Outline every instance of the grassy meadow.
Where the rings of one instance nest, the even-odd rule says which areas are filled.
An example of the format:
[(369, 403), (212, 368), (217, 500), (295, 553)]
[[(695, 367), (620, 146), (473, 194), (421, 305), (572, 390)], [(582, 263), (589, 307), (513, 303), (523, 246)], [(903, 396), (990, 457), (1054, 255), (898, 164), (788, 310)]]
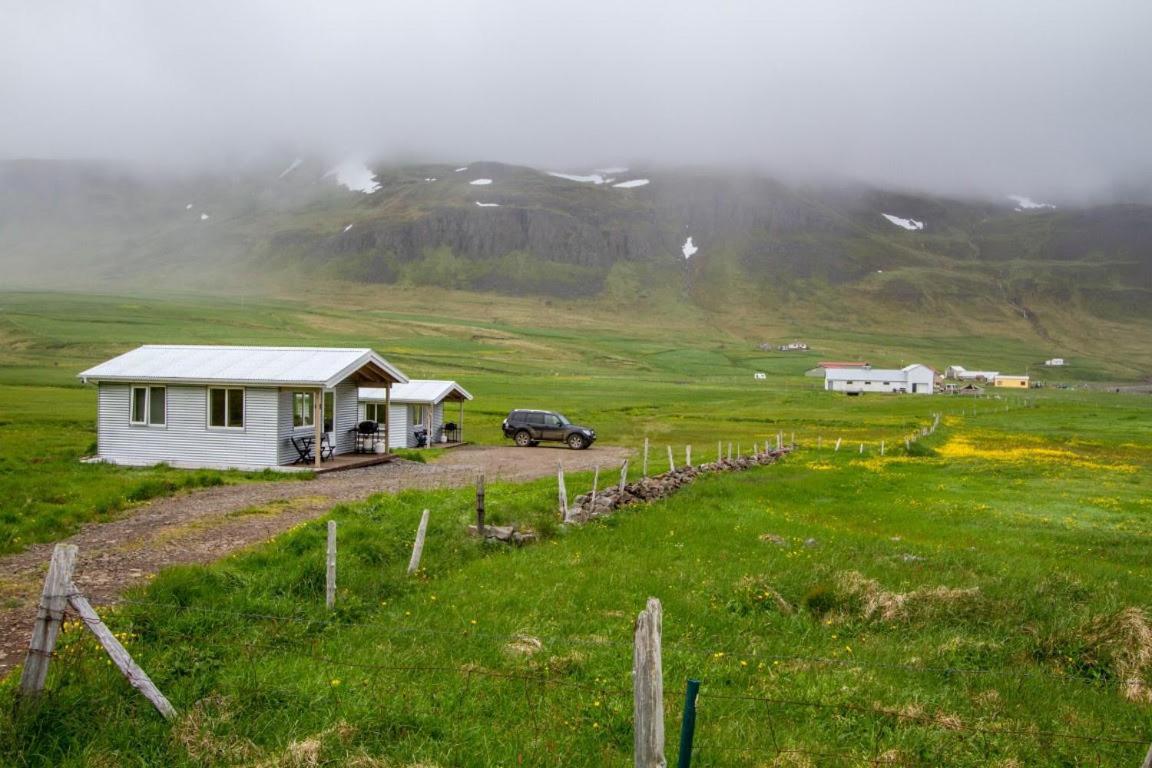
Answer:
[[(416, 299), (398, 292), (346, 302), (44, 295), (0, 294), (0, 494), (5, 535), (47, 539), (124, 508), (94, 510), (101, 493), (130, 505), (132, 489), (175, 470), (132, 470), (76, 464), (93, 439), (94, 393), (73, 378), (86, 365), (145, 341), (373, 345), (410, 375), (456, 377), (477, 396), (464, 418), (469, 440), (499, 442), (498, 422), (510, 407), (554, 407), (595, 426), (606, 444), (654, 443), (653, 471), (665, 469), (664, 445), (693, 445), (696, 461), (711, 459), (718, 439), (750, 446), (779, 431), (801, 448), (778, 465), (702, 479), (671, 498), (572, 530), (556, 525), (554, 483), (494, 484), (488, 491), (489, 520), (535, 526), (543, 542), (520, 549), (481, 545), (463, 533), (474, 503), (468, 490), (409, 491), (336, 508), (341, 542), (337, 609), (324, 610), (324, 520), (303, 525), (263, 546), (206, 567), (172, 568), (102, 614), (181, 714), (167, 724), (109, 667), (81, 627), (67, 626), (44, 699), (17, 707), (12, 677), (0, 684), (0, 763), (22, 766), (474, 766), (631, 764), (631, 633), (636, 614), (650, 594), (663, 600), (666, 720), (672, 761), (685, 679), (701, 679), (695, 766), (1059, 766), (1138, 765), (1152, 736), (1152, 629), (1147, 585), (1152, 574), (1152, 403), (1146, 397), (1043, 389), (1029, 408), (1014, 394), (1001, 399), (832, 396), (802, 373), (821, 359), (871, 359), (876, 365), (922, 362), (1019, 369), (1034, 363), (1036, 348), (1011, 335), (978, 339), (825, 332), (812, 354), (761, 353), (755, 343), (795, 335), (790, 327), (747, 330), (745, 320), (673, 313), (617, 319), (542, 301), (444, 294)], [(424, 507), (433, 515), (422, 570), (414, 579), (404, 577), (413, 531)], [(1060, 375), (1098, 379), (1123, 373), (1108, 358), (1087, 358)], [(907, 453), (901, 438), (942, 411), (941, 429)], [(568, 477), (572, 494), (591, 485), (589, 474)], [(48, 495), (53, 483), (71, 490), (67, 498)]]

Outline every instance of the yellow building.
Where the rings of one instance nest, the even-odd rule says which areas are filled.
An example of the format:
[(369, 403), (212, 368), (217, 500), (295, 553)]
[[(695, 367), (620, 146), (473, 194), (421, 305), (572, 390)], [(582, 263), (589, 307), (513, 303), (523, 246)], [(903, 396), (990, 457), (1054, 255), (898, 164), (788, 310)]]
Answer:
[(997, 375), (994, 380), (994, 387), (1021, 388), (1029, 388), (1030, 377), (1026, 375)]

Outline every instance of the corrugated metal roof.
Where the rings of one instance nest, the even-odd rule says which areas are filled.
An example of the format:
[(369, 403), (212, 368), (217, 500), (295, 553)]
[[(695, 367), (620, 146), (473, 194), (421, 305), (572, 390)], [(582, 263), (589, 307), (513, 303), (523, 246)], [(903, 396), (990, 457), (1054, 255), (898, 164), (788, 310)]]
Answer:
[[(473, 400), (472, 395), (455, 381), (443, 380), (412, 380), (406, 383), (392, 386), (391, 402), (400, 403), (410, 403), (435, 404), (454, 393), (467, 400)], [(361, 387), (359, 396), (361, 401), (385, 401), (387, 391), (383, 388), (365, 388)]]
[(857, 380), (878, 381), (906, 380), (908, 373), (921, 368), (931, 371), (929, 367), (918, 364), (913, 364), (901, 369), (860, 368), (856, 367), (846, 368), (829, 368), (825, 369), (826, 380), (842, 381), (853, 381)]
[(366, 348), (269, 347), (245, 346), (145, 345), (79, 373), (81, 379), (93, 381), (132, 381), (211, 382), (278, 385), (333, 386), (367, 365), (374, 364), (398, 382), (408, 382), (407, 377), (374, 351)]

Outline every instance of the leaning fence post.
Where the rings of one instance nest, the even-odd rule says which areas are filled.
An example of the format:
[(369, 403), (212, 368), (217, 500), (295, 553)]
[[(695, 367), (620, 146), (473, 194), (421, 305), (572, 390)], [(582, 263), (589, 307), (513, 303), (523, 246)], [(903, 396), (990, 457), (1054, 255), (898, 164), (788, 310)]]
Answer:
[(634, 763), (636, 768), (665, 768), (662, 667), (661, 649), (662, 609), (660, 600), (650, 597), (644, 610), (639, 613), (635, 626), (634, 645)]
[(326, 569), (326, 607), (330, 609), (334, 607), (336, 594), (336, 521), (330, 520), (327, 525), (327, 546)]
[(410, 560), (407, 571), (410, 576), (418, 570), (423, 550), (429, 516), (429, 509), (424, 509), (419, 523)]
[(836, 441), (835, 446), (834, 452), (838, 452), (840, 448), (841, 444), (842, 438), (838, 437)]
[(644, 444), (643, 455), (642, 478), (647, 478), (648, 474), (649, 441), (649, 437), (645, 437)]
[(700, 680), (689, 679), (687, 683), (685, 700), (681, 725), (680, 742), (678, 756), (678, 768), (690, 768), (694, 737), (696, 714), (696, 704), (700, 686)]
[(686, 445), (685, 454), (685, 463), (687, 467), (692, 467), (692, 446), (690, 445)]
[(864, 443), (860, 443), (859, 448), (859, 453), (862, 454), (864, 453)]
[(558, 465), (558, 499), (561, 516), (561, 520), (566, 522), (568, 519), (568, 501), (563, 470), (562, 461)]
[(667, 451), (669, 466), (669, 471), (674, 473), (675, 467), (673, 453), (672, 449), (670, 445), (667, 446)]
[(49, 664), (61, 626), (69, 592), (73, 591), (72, 580), (78, 548), (70, 544), (57, 544), (53, 551), (43, 586), (38, 611), (21, 677), (20, 686), (22, 694), (34, 694), (43, 690), (45, 683)]
[(880, 444), (880, 455), (883, 456), (885, 455), (885, 441), (882, 440)]
[(621, 465), (618, 493), (622, 496), (625, 490), (625, 486), (627, 481), (628, 467), (628, 461), (626, 458)]
[(1140, 768), (1152, 768), (1152, 747), (1151, 745), (1148, 751)]
[(133, 687), (140, 691), (166, 719), (173, 719), (177, 714), (173, 706), (155, 685), (147, 674), (135, 662), (129, 653), (98, 616), (88, 601), (82, 595), (72, 594), (68, 600), (88, 629), (93, 632), (115, 665)]
[(485, 537), (485, 476), (481, 472), (476, 479), (476, 504), (477, 526), (477, 534), (482, 542)]

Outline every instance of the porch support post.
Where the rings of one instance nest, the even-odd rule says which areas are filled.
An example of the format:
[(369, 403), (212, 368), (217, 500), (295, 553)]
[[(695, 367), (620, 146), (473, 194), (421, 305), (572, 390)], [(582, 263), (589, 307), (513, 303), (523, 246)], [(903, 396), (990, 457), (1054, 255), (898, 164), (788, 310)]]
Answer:
[(386, 395), (385, 402), (386, 406), (385, 411), (384, 430), (385, 450), (386, 454), (391, 452), (390, 439), (390, 432), (391, 410), (390, 406), (391, 400), (391, 390), (392, 382), (390, 381), (385, 384)]
[(463, 442), (464, 411), (464, 400), (462, 397), (459, 402), (459, 420), (457, 434), (457, 442)]
[(323, 413), (323, 408), (324, 392), (323, 388), (319, 388), (314, 399), (313, 408), (314, 432), (314, 442), (313, 446), (314, 456), (314, 464), (318, 469), (321, 465), (322, 455)]

